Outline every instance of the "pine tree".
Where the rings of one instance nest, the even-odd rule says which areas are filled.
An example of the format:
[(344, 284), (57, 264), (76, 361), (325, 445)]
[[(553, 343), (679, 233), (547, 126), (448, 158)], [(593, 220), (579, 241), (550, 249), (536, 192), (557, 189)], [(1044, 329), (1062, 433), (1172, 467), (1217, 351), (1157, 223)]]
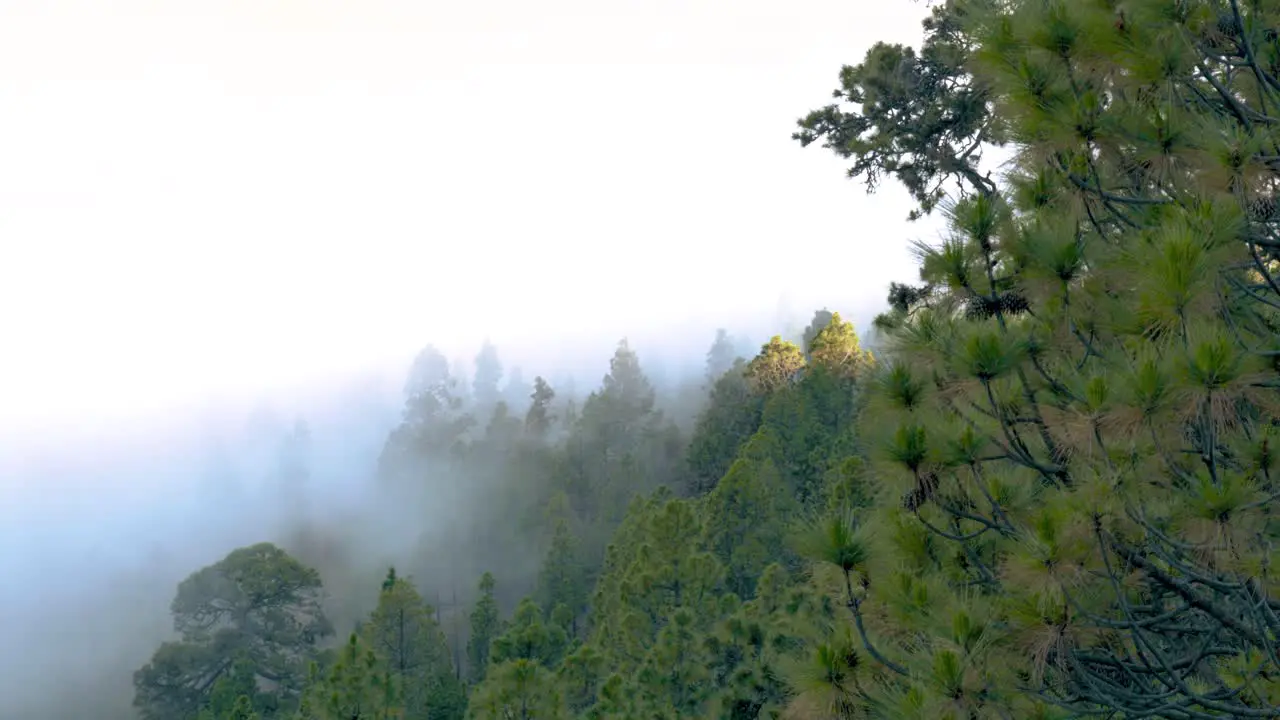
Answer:
[(584, 419), (594, 416), (597, 421), (597, 430), (604, 433), (609, 444), (617, 445), (653, 411), (655, 400), (655, 393), (649, 380), (641, 368), (638, 356), (624, 338), (619, 344), (610, 362), (610, 372), (603, 377), (601, 390), (589, 397), (583, 409)]
[(534, 389), (530, 396), (531, 404), (525, 417), (525, 427), (528, 434), (540, 440), (545, 439), (550, 431), (555, 418), (551, 406), (556, 394), (552, 387), (540, 376), (536, 376), (534, 383)]
[(802, 333), (800, 346), (807, 361), (811, 356), (814, 342), (818, 335), (828, 327), (838, 315), (825, 308), (814, 312), (814, 316)]
[(788, 386), (797, 380), (805, 364), (804, 352), (793, 343), (785, 341), (779, 336), (775, 336), (763, 347), (760, 352), (749, 364), (746, 371), (746, 376), (754, 391), (762, 395), (768, 395)]
[[(864, 430), (878, 449), (872, 471), (882, 491), (869, 518), (834, 516), (811, 553), (845, 578), (842, 596), (863, 655), (896, 679), (871, 695), (880, 717), (1269, 717), (1280, 698), (1280, 666), (1272, 639), (1280, 589), (1272, 565), (1278, 530), (1269, 515), (1274, 494), (1272, 440), (1277, 428), (1278, 263), (1275, 207), (1280, 7), (1230, 0), (1134, 1), (953, 0), (934, 9), (921, 55), (879, 45), (860, 67), (843, 72), (843, 94), (860, 109), (821, 111), (807, 119), (803, 143), (823, 138), (871, 180), (882, 171), (900, 176), (928, 210), (942, 197), (925, 184), (946, 174), (960, 178), (964, 193), (943, 206), (951, 231), (938, 246), (918, 246), (922, 286), (890, 296), (892, 309), (876, 323), (885, 331), (888, 364), (880, 370)], [(977, 173), (973, 148), (983, 140), (1007, 140), (1014, 155), (1007, 178), (998, 183)]]
[(388, 437), (379, 460), (379, 473), (386, 482), (393, 481), (413, 485), (422, 482), (421, 464), (427, 459), (437, 467), (446, 467), (455, 459), (465, 434), (476, 422), (475, 417), (464, 411), (459, 382), (450, 371), (449, 362), (435, 346), (427, 346), (414, 361), (404, 387), (404, 404), (401, 423)]
[(851, 323), (842, 319), (839, 313), (831, 313), (825, 325), (806, 344), (806, 351), (812, 367), (822, 369), (842, 377), (854, 378), (863, 371), (870, 368), (873, 363), (871, 354), (861, 348), (860, 341)]
[(434, 617), (434, 609), (425, 602), (411, 582), (400, 576), (391, 567), (382, 586), (377, 606), (361, 630), (361, 638), (385, 663), (387, 669), (401, 689), (405, 720), (461, 718), (465, 707), (465, 692), (455, 673), (444, 635)]
[(606, 679), (606, 656), (592, 644), (583, 644), (567, 656), (557, 671), (559, 686), (562, 690), (568, 710), (576, 717), (581, 715), (597, 704), (599, 688)]
[(567, 720), (569, 716), (557, 688), (554, 675), (539, 663), (525, 659), (515, 659), (495, 665), (490, 676), (475, 690), (470, 703), (468, 717), (474, 720)]
[(538, 579), (539, 596), (544, 607), (552, 609), (563, 605), (570, 614), (570, 629), (576, 636), (576, 620), (585, 608), (588, 591), (588, 580), (585, 567), (578, 558), (577, 543), (569, 528), (566, 518), (557, 518), (552, 539)]
[(544, 610), (531, 598), (525, 598), (517, 607), (504, 632), (493, 640), (490, 663), (501, 663), (511, 660), (526, 660), (538, 663), (551, 669), (561, 660), (570, 640), (563, 628), (554, 624), (549, 625), (543, 620)]
[(404, 717), (397, 684), (391, 673), (372, 650), (362, 642), (356, 633), (352, 633), (347, 644), (342, 648), (335, 662), (328, 672), (322, 675), (315, 665), (312, 669), (312, 679), (298, 715), (298, 720), (398, 720)]
[(683, 464), (679, 431), (671, 425), (655, 407), (656, 394), (640, 365), (638, 357), (624, 338), (619, 344), (610, 362), (610, 372), (603, 378), (601, 388), (586, 399), (567, 444), (564, 460), (564, 484), (577, 516), (583, 521), (580, 535), (588, 551), (602, 549), (609, 535), (621, 520), (628, 503), (635, 494), (649, 491), (658, 485), (678, 479)]
[(219, 711), (209, 708), (201, 712), (197, 720), (260, 720), (261, 716), (255, 709), (249, 695), (242, 694), (237, 696), (230, 706), (223, 711)]
[(741, 447), (759, 428), (764, 400), (752, 390), (747, 378), (747, 363), (739, 358), (731, 368), (717, 379), (711, 389), (708, 404), (698, 419), (688, 445), (687, 459), (692, 475), (692, 494), (699, 495), (712, 489), (729, 469)]
[(501, 631), (501, 623), (498, 605), (494, 595), (495, 580), (491, 573), (485, 572), (478, 585), (480, 595), (470, 615), (470, 635), (467, 645), (470, 675), (473, 681), (483, 680), (489, 661), (491, 644)]
[[(774, 563), (758, 574), (756, 597), (729, 612), (704, 641), (708, 669), (714, 692), (706, 717), (733, 720), (744, 718), (775, 718), (783, 716), (795, 696), (785, 679), (802, 666), (805, 649), (830, 637), (821, 595), (811, 584), (796, 584), (784, 566)], [(805, 716), (797, 711), (805, 708), (802, 702), (790, 708), (793, 716)]]
[(492, 407), (481, 444), (484, 456), (481, 461), (496, 464), (498, 475), (507, 469), (505, 462), (508, 455), (517, 449), (517, 441), (521, 435), (522, 423), (520, 419), (512, 415), (506, 401), (498, 401)]
[(671, 498), (668, 493), (660, 492), (647, 499), (634, 502), (608, 551), (592, 604), (590, 643), (606, 656), (612, 668), (628, 675), (639, 668), (662, 629), (680, 608), (688, 609), (703, 627), (714, 622), (723, 572), (715, 557), (699, 547), (697, 540), (703, 531), (703, 521), (694, 505), (687, 501)]
[(709, 388), (715, 384), (717, 380), (732, 368), (737, 358), (736, 348), (733, 339), (724, 328), (716, 329), (716, 335), (713, 343), (706, 356), (705, 367), (705, 377), (706, 387)]
[(926, 37), (921, 49), (876, 42), (860, 65), (841, 68), (841, 86), (833, 93), (838, 102), (813, 111), (799, 121), (800, 129), (792, 136), (805, 147), (817, 141), (841, 157), (855, 161), (848, 169), (849, 177), (862, 179), (871, 193), (887, 175), (899, 181), (920, 204), (908, 217), (913, 220), (931, 212), (959, 182), (981, 192), (994, 192), (996, 183), (979, 171), (984, 151), (1003, 142), (1002, 125), (991, 118), (990, 89), (984, 78), (966, 73), (967, 51), (971, 40), (960, 31), (960, 20), (971, 3), (946, 0), (925, 22)]
[[(144, 720), (195, 716), (211, 699), (211, 692), (225, 689), (224, 700), (231, 702), (240, 694), (254, 693), (254, 701), (265, 706), (269, 698), (257, 698), (255, 678), (271, 682), (270, 702), (289, 707), (296, 701), (309, 659), (314, 656), (316, 643), (333, 630), (322, 606), (323, 587), (318, 572), (271, 543), (260, 543), (232, 551), (222, 560), (193, 573), (180, 583), (170, 609), (179, 640), (162, 643), (147, 664), (134, 673), (135, 705)], [(228, 683), (216, 684), (225, 676)]]
[(737, 460), (715, 490), (708, 496), (703, 510), (706, 545), (725, 569), (725, 581), (728, 589), (742, 599), (749, 599), (754, 595), (756, 581), (762, 571), (785, 550), (786, 531), (798, 508), (772, 461), (768, 459), (742, 458)]
[(714, 691), (702, 645), (702, 628), (688, 608), (681, 607), (672, 612), (668, 623), (662, 628), (636, 675), (640, 713), (646, 717), (683, 718), (705, 717), (705, 706)]
[(222, 720), (229, 718), (240, 720), (238, 716), (246, 708), (242, 707), (247, 703), (247, 709), (251, 712), (259, 708), (254, 707), (254, 700), (259, 697), (256, 674), (253, 663), (243, 654), (232, 665), (229, 671), (214, 682), (200, 720)]

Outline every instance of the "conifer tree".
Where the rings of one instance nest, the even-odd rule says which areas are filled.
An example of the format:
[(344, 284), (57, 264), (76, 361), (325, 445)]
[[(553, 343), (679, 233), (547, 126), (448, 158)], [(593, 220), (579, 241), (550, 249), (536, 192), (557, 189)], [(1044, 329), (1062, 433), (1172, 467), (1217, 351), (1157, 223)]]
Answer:
[(821, 368), (838, 376), (852, 378), (871, 366), (873, 362), (871, 354), (861, 348), (860, 341), (851, 323), (842, 319), (840, 313), (831, 313), (826, 323), (805, 346), (812, 367)]
[(647, 717), (680, 718), (704, 717), (706, 704), (714, 691), (703, 648), (701, 628), (688, 608), (681, 607), (671, 613), (669, 622), (662, 628), (636, 674), (639, 704), (642, 715)]
[(382, 585), (377, 606), (361, 629), (362, 639), (383, 661), (400, 688), (405, 720), (461, 718), (465, 705), (465, 692), (455, 673), (444, 635), (434, 617), (434, 609), (424, 601), (410, 581), (397, 575), (392, 567)]
[(710, 388), (717, 380), (732, 368), (737, 358), (736, 348), (733, 339), (724, 328), (716, 329), (716, 335), (713, 343), (706, 356), (705, 367), (705, 375), (706, 387)]
[(540, 440), (545, 439), (550, 431), (555, 418), (551, 406), (556, 394), (549, 384), (540, 376), (536, 376), (534, 382), (534, 387), (530, 397), (531, 403), (525, 418), (525, 429), (531, 436)]
[(311, 681), (298, 714), (298, 720), (398, 720), (404, 717), (397, 683), (386, 666), (356, 633), (352, 634), (328, 672), (322, 674), (317, 666), (312, 666)]
[(628, 683), (620, 673), (611, 673), (601, 686), (597, 704), (588, 710), (584, 716), (590, 720), (607, 720), (613, 718), (627, 718), (638, 717), (640, 712), (638, 705), (637, 691), (634, 686)]
[(610, 534), (622, 519), (628, 503), (636, 493), (648, 492), (659, 485), (676, 480), (684, 464), (679, 431), (655, 407), (656, 398), (654, 389), (641, 367), (636, 353), (624, 339), (619, 344), (610, 362), (610, 372), (603, 378), (601, 388), (586, 398), (567, 444), (563, 468), (565, 489), (573, 503), (575, 513), (583, 522), (580, 531), (586, 557), (597, 563)]
[(631, 431), (636, 430), (654, 409), (655, 393), (651, 384), (640, 365), (638, 355), (624, 338), (619, 344), (610, 362), (610, 372), (603, 377), (601, 389), (589, 397), (583, 408), (583, 420), (592, 423), (593, 428), (608, 449), (623, 451), (634, 442)]
[[(819, 111), (805, 120), (801, 142), (823, 139), (870, 180), (885, 172), (902, 178), (928, 211), (942, 198), (933, 182), (945, 175), (959, 177), (965, 192), (943, 204), (951, 232), (938, 246), (918, 246), (922, 286), (892, 289), (890, 312), (880, 318), (889, 362), (879, 372), (865, 431), (877, 448), (873, 472), (882, 492), (870, 517), (834, 516), (809, 551), (846, 579), (841, 591), (862, 655), (892, 677), (869, 705), (882, 717), (1276, 717), (1280, 671), (1275, 646), (1280, 589), (1272, 563), (1277, 545), (1272, 440), (1277, 428), (1277, 257), (1280, 235), (1275, 209), (1280, 7), (1227, 0), (1045, 1), (952, 0), (934, 8), (922, 54), (878, 45), (859, 68), (845, 69), (841, 95), (860, 107)], [(997, 182), (977, 173), (975, 148), (985, 140), (1007, 141), (1014, 154), (1007, 177)]]
[(491, 644), (501, 631), (501, 623), (498, 605), (494, 595), (496, 582), (491, 573), (485, 572), (478, 585), (480, 595), (470, 615), (470, 635), (467, 645), (470, 675), (474, 682), (484, 678), (490, 655)]
[[(147, 664), (134, 673), (135, 705), (145, 720), (195, 716), (210, 700), (212, 691), (225, 689), (225, 698), (233, 702), (236, 695), (254, 693), (257, 677), (272, 683), (272, 701), (289, 707), (295, 702), (317, 642), (333, 631), (322, 605), (323, 587), (318, 573), (273, 544), (261, 543), (231, 551), (225, 558), (192, 574), (180, 583), (171, 606), (174, 627), (180, 639), (162, 644)], [(229, 679), (220, 686), (216, 683), (225, 676)]]
[(241, 694), (235, 698), (231, 705), (224, 710), (220, 711), (209, 708), (201, 712), (198, 720), (260, 720), (261, 716), (254, 708), (249, 695)]
[(531, 598), (524, 598), (517, 607), (504, 632), (493, 640), (490, 663), (498, 663), (520, 659), (539, 663), (548, 668), (554, 667), (562, 658), (569, 641), (567, 634), (562, 627), (544, 622), (542, 608)]
[(811, 357), (814, 339), (831, 324), (836, 314), (828, 309), (824, 308), (816, 311), (808, 326), (802, 331), (800, 346), (807, 361)]
[(753, 392), (747, 377), (747, 362), (738, 358), (731, 367), (714, 381), (707, 406), (698, 417), (687, 451), (687, 459), (692, 475), (692, 493), (699, 496), (713, 488), (729, 469), (740, 448), (759, 428), (763, 403), (762, 397)]
[(227, 720), (259, 720), (260, 717), (258, 713), (254, 711), (251, 700), (245, 695), (241, 695), (237, 699), (231, 710), (227, 716)]
[(597, 705), (600, 686), (607, 678), (606, 656), (591, 644), (583, 644), (568, 655), (557, 671), (557, 681), (562, 691), (568, 711), (576, 717)]
[(723, 572), (715, 557), (701, 549), (696, 541), (703, 531), (703, 520), (691, 502), (671, 498), (668, 492), (659, 492), (644, 500), (633, 503), (608, 552), (592, 605), (590, 643), (606, 656), (612, 668), (624, 673), (627, 678), (640, 667), (662, 629), (680, 607), (690, 610), (702, 629), (714, 621)]
[(768, 395), (790, 385), (797, 380), (805, 365), (804, 351), (793, 343), (785, 341), (779, 336), (775, 336), (763, 346), (760, 352), (749, 364), (746, 371), (746, 377), (756, 393), (763, 395)]
[(422, 481), (421, 463), (425, 458), (438, 467), (448, 466), (459, 452), (462, 437), (476, 422), (475, 418), (463, 410), (463, 402), (458, 381), (450, 371), (449, 362), (439, 350), (429, 345), (420, 352), (413, 363), (404, 387), (404, 404), (401, 423), (388, 437), (379, 460), (379, 473), (386, 482), (407, 483), (411, 486)]
[[(200, 720), (224, 720), (229, 717), (239, 720), (238, 716), (246, 707), (250, 712), (255, 711), (254, 700), (260, 697), (253, 663), (243, 654), (232, 665), (229, 671), (218, 678), (211, 689)], [(267, 697), (261, 697), (263, 701), (270, 702)]]
[(908, 217), (915, 220), (931, 212), (958, 184), (982, 192), (995, 192), (995, 181), (980, 171), (983, 152), (1004, 141), (1001, 124), (993, 121), (990, 109), (990, 88), (983, 77), (965, 71), (972, 39), (963, 32), (960, 20), (966, 13), (966, 3), (944, 0), (924, 23), (925, 39), (920, 50), (897, 44), (875, 43), (861, 64), (841, 68), (839, 88), (832, 94), (837, 101), (809, 113), (798, 122), (800, 129), (792, 136), (805, 147), (817, 141), (843, 158), (854, 160), (848, 171), (849, 177), (863, 180), (869, 192), (875, 190), (887, 175), (900, 182), (920, 204)]
[[(781, 564), (773, 563), (758, 575), (756, 597), (736, 608), (724, 607), (723, 618), (703, 642), (714, 693), (705, 716), (729, 720), (741, 718), (777, 718), (786, 713), (795, 693), (785, 680), (801, 666), (806, 647), (830, 635), (821, 595), (810, 583), (797, 584)], [(790, 708), (794, 716), (801, 716), (802, 703)]]
[(772, 461), (767, 458), (746, 457), (737, 460), (716, 488), (707, 498), (703, 509), (706, 547), (714, 554), (724, 568), (727, 589), (743, 599), (749, 599), (754, 595), (756, 581), (762, 571), (785, 550), (786, 531), (797, 509), (793, 498)]
[(589, 588), (584, 566), (578, 558), (577, 543), (571, 532), (566, 518), (556, 518), (551, 544), (538, 577), (538, 593), (543, 606), (552, 610), (563, 605), (570, 615), (569, 629), (576, 635), (576, 620), (585, 608)]
[(538, 662), (526, 659), (515, 659), (494, 665), (490, 676), (475, 690), (469, 706), (468, 717), (474, 720), (568, 720), (568, 715), (556, 685), (554, 675)]

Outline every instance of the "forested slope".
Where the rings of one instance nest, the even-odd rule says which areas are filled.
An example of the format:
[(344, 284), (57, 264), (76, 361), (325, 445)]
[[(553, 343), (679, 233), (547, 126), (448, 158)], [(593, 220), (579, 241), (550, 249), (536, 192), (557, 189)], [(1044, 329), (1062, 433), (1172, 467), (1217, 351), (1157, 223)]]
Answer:
[[(386, 441), (377, 482), (406, 506), (458, 507), (453, 526), (426, 529), (411, 562), (393, 569), (320, 551), (326, 541), (341, 548), (342, 528), (322, 528), (285, 549), (269, 544), (239, 549), (181, 584), (172, 609), (179, 637), (136, 674), (137, 708), (147, 720), (287, 718), (1187, 718), (1280, 716), (1275, 486), (1280, 235), (1275, 196), (1280, 144), (1280, 4), (1269, 0), (953, 0), (934, 7), (921, 49), (879, 45), (841, 75), (835, 103), (803, 118), (797, 140), (824, 145), (849, 161), (853, 178), (904, 183), (926, 212), (945, 212), (950, 230), (937, 245), (919, 244), (920, 284), (890, 286), (874, 358), (839, 314), (819, 312), (800, 338), (773, 337), (753, 358), (736, 358), (726, 334), (708, 352), (705, 397), (658, 398), (634, 350), (622, 342), (597, 390), (567, 403), (540, 377), (517, 405), (497, 392), (496, 355), (483, 350), (471, 388), (460, 387), (440, 353), (425, 349), (409, 375), (402, 423)], [(996, 145), (1012, 158), (998, 177), (979, 158)], [(349, 597), (347, 618), (334, 615), (333, 597)], [(697, 416), (685, 429), (672, 417)]]

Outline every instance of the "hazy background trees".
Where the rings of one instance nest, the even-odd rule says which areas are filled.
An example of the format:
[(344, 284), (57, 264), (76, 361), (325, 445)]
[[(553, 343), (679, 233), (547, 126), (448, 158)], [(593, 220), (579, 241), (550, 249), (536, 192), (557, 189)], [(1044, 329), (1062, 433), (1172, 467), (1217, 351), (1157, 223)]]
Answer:
[[(1273, 571), (1278, 298), (1274, 110), (1280, 99), (1280, 15), (1275, 7), (1215, 0), (1107, 2), (949, 0), (932, 6), (920, 48), (881, 42), (839, 74), (835, 102), (801, 118), (795, 140), (831, 149), (865, 185), (896, 179), (918, 202), (912, 218), (946, 223), (937, 242), (916, 242), (918, 283), (889, 281), (874, 354), (833, 307), (748, 330), (709, 329), (701, 346), (672, 361), (628, 336), (602, 350), (593, 370), (538, 366), (530, 383), (490, 340), (468, 350), (425, 344), (387, 393), (348, 396), (343, 413), (368, 412), (347, 424), (324, 422), (325, 413), (256, 411), (242, 439), (202, 448), (210, 481), (195, 506), (232, 508), (199, 524), (164, 528), (200, 550), (152, 557), (170, 582), (169, 607), (143, 597), (121, 617), (137, 623), (133, 683), (99, 689), (98, 703), (131, 693), (135, 711), (152, 720), (280, 718), (746, 718), (1275, 717), (1275, 643), (1280, 607)], [(51, 567), (50, 580), (89, 591), (104, 578), (61, 579)], [(102, 631), (113, 617), (104, 612), (79, 625)], [(334, 463), (334, 448), (355, 441), (358, 448)], [(996, 149), (1008, 159), (997, 174), (988, 159)]]

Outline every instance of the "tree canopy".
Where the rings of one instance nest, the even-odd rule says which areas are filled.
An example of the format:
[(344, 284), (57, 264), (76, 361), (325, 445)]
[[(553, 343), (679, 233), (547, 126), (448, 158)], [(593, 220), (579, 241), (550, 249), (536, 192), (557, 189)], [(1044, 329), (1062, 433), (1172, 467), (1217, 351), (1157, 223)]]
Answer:
[[(428, 346), (410, 368), (401, 423), (386, 439), (379, 474), (420, 541), (405, 562), (416, 582), (355, 550), (315, 554), (340, 570), (349, 609), (340, 637), (324, 613), (319, 572), (269, 543), (242, 548), (181, 582), (172, 609), (176, 633), (135, 676), (136, 705), (146, 720), (413, 718), (921, 720), (1280, 718), (1280, 591), (1274, 443), (1280, 430), (1280, 211), (1280, 3), (1263, 0), (943, 0), (930, 9), (919, 48), (879, 43), (839, 73), (835, 101), (802, 117), (795, 139), (833, 151), (868, 188), (896, 179), (915, 197), (915, 217), (937, 212), (946, 227), (938, 241), (914, 243), (918, 282), (889, 284), (872, 354), (845, 315), (827, 307), (741, 358), (727, 328), (692, 358), (688, 382), (664, 383), (626, 339), (614, 346), (607, 375), (581, 396), (565, 374), (503, 377), (496, 346), (484, 344), (467, 394), (441, 352)], [(305, 435), (297, 434), (290, 477), (304, 476)], [(997, 172), (984, 161), (996, 147), (1010, 159)]]
[(234, 671), (254, 691), (263, 680), (274, 688), (264, 703), (288, 705), (298, 695), (318, 641), (333, 631), (321, 605), (322, 586), (318, 573), (268, 542), (234, 550), (222, 560), (191, 575), (180, 584), (170, 609), (179, 640), (163, 643), (149, 663), (135, 673), (135, 705), (145, 720), (194, 717), (208, 701), (220, 682)]
[[(904, 172), (903, 158), (955, 159), (968, 193), (942, 204), (951, 231), (938, 245), (919, 245), (921, 288), (895, 297), (877, 325), (885, 331), (887, 363), (878, 374), (864, 430), (880, 451), (872, 455), (879, 495), (874, 512), (834, 524), (818, 557), (845, 575), (844, 598), (867, 654), (892, 677), (865, 698), (865, 708), (944, 717), (1086, 715), (1182, 717), (1275, 717), (1275, 581), (1268, 566), (1277, 535), (1271, 521), (1270, 438), (1276, 426), (1274, 235), (1274, 125), (1277, 9), (1266, 3), (1142, 0), (1127, 3), (954, 0), (935, 8), (928, 26), (924, 58), (880, 46), (841, 82), (861, 111), (822, 111), (803, 120), (802, 143), (823, 137), (867, 175)], [(1006, 141), (1015, 154), (1004, 179), (994, 184), (954, 151), (958, 138)], [(905, 63), (892, 77), (910, 87), (946, 78), (938, 92), (883, 95), (886, 71)], [(916, 142), (882, 148), (894, 131)], [(887, 130), (891, 107), (900, 127)]]

